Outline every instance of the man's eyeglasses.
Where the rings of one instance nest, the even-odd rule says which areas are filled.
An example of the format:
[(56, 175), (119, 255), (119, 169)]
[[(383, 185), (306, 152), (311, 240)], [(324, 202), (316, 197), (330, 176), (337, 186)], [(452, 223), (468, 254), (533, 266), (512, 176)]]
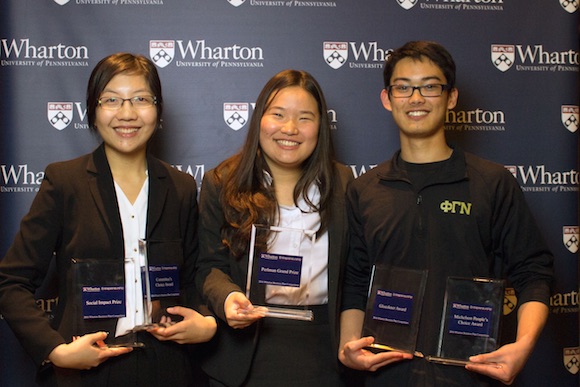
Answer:
[(125, 101), (129, 101), (131, 103), (132, 107), (140, 109), (148, 108), (157, 104), (157, 100), (155, 96), (137, 96), (130, 98), (126, 98), (112, 97), (102, 98), (98, 100), (98, 104), (104, 109), (111, 110), (115, 110), (120, 109), (123, 105)]
[(412, 96), (415, 90), (419, 90), (420, 95), (424, 97), (437, 97), (441, 96), (444, 90), (448, 90), (452, 87), (446, 84), (431, 84), (419, 86), (401, 85), (399, 84), (389, 85), (388, 90), (391, 96), (397, 98), (407, 98)]

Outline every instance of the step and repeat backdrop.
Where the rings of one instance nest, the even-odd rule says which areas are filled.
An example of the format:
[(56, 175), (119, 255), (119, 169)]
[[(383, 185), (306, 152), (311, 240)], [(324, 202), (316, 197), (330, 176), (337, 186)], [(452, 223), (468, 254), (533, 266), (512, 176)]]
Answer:
[[(163, 127), (155, 138), (154, 153), (179, 169), (192, 174), (200, 184), (204, 173), (238, 150), (245, 137), (255, 100), (264, 83), (277, 72), (288, 67), (310, 71), (325, 90), (338, 158), (359, 176), (389, 157), (399, 147), (397, 128), (380, 102), (383, 62), (392, 50), (410, 40), (435, 40), (447, 47), (456, 60), (458, 71), (459, 105), (448, 115), (446, 127), (450, 143), (505, 165), (519, 182), (555, 256), (556, 280), (550, 308), (550, 319), (534, 353), (515, 386), (577, 386), (580, 363), (578, 308), (578, 228), (579, 0), (348, 0), (320, 1), (276, 0), (1, 0), (0, 17), (0, 259), (5, 254), (43, 178), (47, 163), (73, 158), (93, 150), (100, 141), (88, 131), (85, 95), (86, 83), (91, 70), (102, 57), (121, 50), (146, 55), (156, 63), (163, 83), (165, 106)], [(35, 368), (8, 328), (0, 313), (0, 386), (34, 386)], [(38, 305), (50, 316), (57, 302), (49, 279), (37, 295)], [(513, 335), (515, 296), (507, 291), (504, 312), (504, 336)]]

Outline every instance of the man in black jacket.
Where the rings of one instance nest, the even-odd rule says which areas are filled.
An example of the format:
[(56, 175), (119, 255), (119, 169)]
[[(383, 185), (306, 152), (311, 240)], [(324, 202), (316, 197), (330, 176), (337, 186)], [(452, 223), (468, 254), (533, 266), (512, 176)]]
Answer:
[[(347, 195), (351, 233), (351, 247), (345, 278), (341, 319), (341, 344), (338, 357), (346, 366), (361, 370), (375, 371), (367, 376), (368, 385), (443, 386), (489, 385), (493, 378), (509, 385), (525, 365), (547, 320), (550, 290), (553, 273), (553, 256), (545, 245), (517, 182), (504, 167), (449, 146), (445, 138), (444, 125), (447, 110), (455, 107), (459, 95), (455, 85), (455, 64), (447, 50), (437, 43), (421, 41), (408, 43), (391, 54), (384, 68), (385, 87), (381, 94), (383, 106), (391, 112), (399, 129), (401, 148), (392, 158), (358, 178), (349, 188)], [(436, 364), (402, 351), (374, 353), (366, 349), (376, 338), (361, 336), (372, 265), (383, 264), (429, 272), (422, 305), (416, 349), (426, 355), (436, 355), (447, 279), (451, 276), (464, 277), (507, 278), (516, 291), (519, 300), (517, 340), (492, 352), (470, 357), (465, 368)]]

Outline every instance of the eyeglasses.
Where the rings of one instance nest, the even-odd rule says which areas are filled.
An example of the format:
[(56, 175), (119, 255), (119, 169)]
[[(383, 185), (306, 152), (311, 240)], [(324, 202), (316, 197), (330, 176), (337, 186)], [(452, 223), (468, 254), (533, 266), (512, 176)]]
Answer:
[(126, 98), (112, 97), (102, 98), (98, 100), (98, 104), (104, 109), (111, 110), (116, 110), (120, 109), (123, 105), (125, 101), (129, 101), (132, 107), (140, 109), (148, 108), (157, 104), (157, 100), (155, 96), (136, 96), (131, 98)]
[(420, 86), (400, 85), (395, 84), (388, 86), (388, 90), (391, 96), (398, 98), (407, 98), (412, 96), (415, 90), (419, 90), (420, 95), (424, 97), (437, 97), (441, 96), (444, 90), (450, 89), (450, 86), (446, 84), (429, 84)]

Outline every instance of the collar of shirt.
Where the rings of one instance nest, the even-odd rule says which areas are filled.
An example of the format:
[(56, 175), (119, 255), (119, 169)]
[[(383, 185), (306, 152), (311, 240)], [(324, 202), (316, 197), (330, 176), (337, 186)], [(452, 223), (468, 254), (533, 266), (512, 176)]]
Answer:
[[(311, 203), (318, 204), (320, 200), (320, 192), (317, 184), (312, 183), (309, 187), (307, 191), (307, 196)], [(309, 206), (307, 202), (303, 196), (299, 196), (296, 205), (303, 213), (318, 212)], [(264, 185), (267, 187), (272, 186), (274, 179), (268, 171), (264, 170), (263, 172), (264, 178)]]

